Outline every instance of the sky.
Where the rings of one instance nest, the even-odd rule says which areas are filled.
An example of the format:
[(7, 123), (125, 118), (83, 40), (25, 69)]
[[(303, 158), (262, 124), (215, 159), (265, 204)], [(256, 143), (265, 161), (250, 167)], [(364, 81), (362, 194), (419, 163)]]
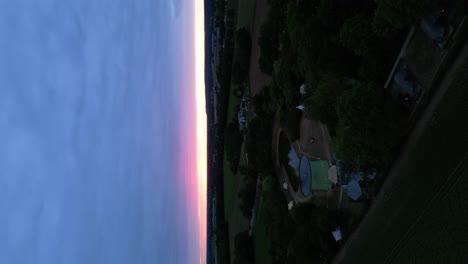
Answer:
[(204, 263), (206, 242), (206, 124), (203, 75), (203, 0), (0, 0), (0, 263), (70, 264)]

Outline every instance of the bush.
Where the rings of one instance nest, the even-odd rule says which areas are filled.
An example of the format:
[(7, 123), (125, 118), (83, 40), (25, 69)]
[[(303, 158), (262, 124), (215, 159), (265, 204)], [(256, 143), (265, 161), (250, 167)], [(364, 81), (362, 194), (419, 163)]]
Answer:
[(234, 243), (234, 264), (251, 264), (255, 263), (253, 246), (253, 242), (250, 236), (249, 235), (248, 231), (244, 231), (239, 233), (235, 236)]
[(417, 23), (426, 15), (435, 10), (441, 1), (427, 0), (377, 0), (377, 8), (374, 19), (373, 24), (375, 30), (378, 34), (383, 35), (401, 30), (407, 27)]
[(384, 169), (389, 166), (393, 158), (395, 150), (401, 142), (402, 135), (405, 131), (404, 126), (404, 114), (401, 107), (391, 98), (386, 98), (382, 88), (377, 87), (372, 83), (357, 83), (351, 88), (347, 90), (339, 97), (336, 108), (338, 119), (338, 124), (336, 134), (336, 147), (339, 158), (349, 164), (353, 169), (362, 170), (373, 168), (380, 170)]
[(335, 130), (338, 118), (336, 112), (335, 106), (338, 98), (341, 94), (348, 86), (345, 82), (336, 77), (328, 76), (323, 78), (314, 90), (314, 92), (307, 94), (304, 103), (305, 111), (308, 117), (310, 117), (315, 120), (318, 120), (326, 124), (332, 133)]
[(229, 162), (230, 168), (233, 173), (237, 173), (237, 169), (241, 153), (241, 148), (243, 141), (243, 137), (239, 130), (238, 125), (237, 118), (234, 118), (228, 125), (225, 131), (225, 148), (227, 159)]
[(364, 15), (359, 15), (354, 17), (347, 19), (342, 26), (340, 30), (340, 41), (343, 46), (351, 50), (358, 55), (363, 56), (367, 53), (371, 46), (374, 38), (371, 23), (371, 19)]
[(232, 71), (232, 80), (234, 84), (239, 84), (243, 82), (247, 78), (250, 63), (251, 41), (250, 34), (246, 28), (241, 28), (236, 32), (235, 37), (235, 46), (236, 46)]

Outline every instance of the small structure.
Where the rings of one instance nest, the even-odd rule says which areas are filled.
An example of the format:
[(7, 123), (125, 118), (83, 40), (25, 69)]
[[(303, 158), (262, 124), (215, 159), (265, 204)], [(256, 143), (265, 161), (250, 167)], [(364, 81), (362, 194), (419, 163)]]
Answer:
[(337, 171), (337, 167), (334, 165), (330, 167), (328, 171), (328, 177), (331, 183), (332, 182), (333, 184), (337, 184), (338, 180)]
[(425, 17), (421, 22), (421, 28), (426, 35), (428, 37), (432, 40), (438, 44), (442, 43), (446, 40), (449, 35), (450, 31), (453, 30), (448, 22), (447, 18), (448, 14), (447, 10), (443, 10), (439, 12), (439, 13)]
[(348, 197), (356, 201), (361, 197), (362, 193), (361, 186), (360, 188), (359, 182), (353, 179), (349, 182), (348, 183)]
[(285, 181), (282, 186), (284, 190), (287, 190), (288, 188), (288, 183)]
[(241, 99), (239, 107), (238, 116), (239, 130), (242, 131), (243, 131), (247, 123), (248, 106), (249, 100), (245, 96)]
[(336, 242), (338, 242), (342, 239), (342, 235), (341, 228), (338, 226), (333, 232), (332, 230), (332, 234)]
[(296, 108), (302, 111), (304, 111), (304, 109), (305, 109), (303, 104), (300, 105), (296, 107)]
[(290, 201), (288, 204), (288, 210), (291, 210), (294, 206), (294, 201)]
[(305, 95), (306, 94), (306, 90), (307, 86), (304, 82), (300, 87), (300, 89), (299, 87), (300, 93), (301, 95)]

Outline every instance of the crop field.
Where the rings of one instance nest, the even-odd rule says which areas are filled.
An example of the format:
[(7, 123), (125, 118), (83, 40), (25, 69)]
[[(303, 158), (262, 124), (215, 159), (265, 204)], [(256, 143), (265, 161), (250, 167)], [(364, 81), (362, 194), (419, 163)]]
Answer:
[(468, 171), (468, 62), (465, 62), (456, 75), (454, 80), (436, 109), (430, 122), (411, 150), (408, 157), (398, 169), (396, 178), (383, 188), (381, 197), (365, 218), (355, 238), (346, 244), (337, 261), (341, 263), (456, 263), (468, 259)]

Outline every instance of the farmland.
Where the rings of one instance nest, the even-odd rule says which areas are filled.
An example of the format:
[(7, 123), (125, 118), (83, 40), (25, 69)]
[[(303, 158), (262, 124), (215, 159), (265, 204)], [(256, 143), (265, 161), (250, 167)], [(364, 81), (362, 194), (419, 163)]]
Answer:
[(416, 140), (394, 172), (395, 177), (384, 185), (380, 195), (357, 231), (350, 239), (336, 260), (337, 263), (454, 263), (468, 257), (466, 247), (468, 232), (466, 225), (468, 218), (468, 194), (465, 190), (468, 186), (468, 119), (465, 114), (468, 110), (468, 91), (466, 87), (468, 80), (468, 60), (459, 68), (447, 91), (431, 116), (422, 133)]

